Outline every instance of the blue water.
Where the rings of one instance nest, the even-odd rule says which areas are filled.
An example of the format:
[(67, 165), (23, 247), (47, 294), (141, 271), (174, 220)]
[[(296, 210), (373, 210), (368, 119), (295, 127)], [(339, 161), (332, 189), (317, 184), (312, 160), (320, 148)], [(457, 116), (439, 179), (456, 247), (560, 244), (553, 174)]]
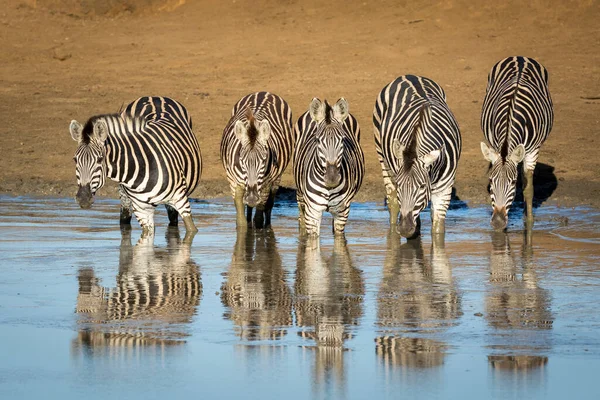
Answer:
[(99, 199), (92, 210), (82, 210), (69, 199), (0, 197), (0, 392), (1, 399), (58, 398), (182, 398), (187, 395), (199, 398), (324, 399), (402, 398), (600, 398), (596, 375), (600, 364), (600, 212), (594, 209), (542, 206), (536, 210), (535, 232), (525, 236), (520, 215), (511, 216), (508, 234), (491, 234), (488, 208), (461, 208), (449, 211), (445, 243), (431, 242), (429, 216), (423, 215), (423, 240), (408, 243), (388, 234), (387, 212), (381, 203), (354, 204), (344, 240), (334, 240), (329, 228), (332, 219), (324, 218), (320, 242), (298, 239), (296, 206), (286, 203), (274, 209), (272, 232), (236, 233), (233, 205), (226, 201), (193, 203), (194, 218), (200, 230), (191, 243), (184, 239), (184, 232), (167, 228), (166, 212), (158, 210), (155, 241), (138, 241), (141, 232), (135, 221), (131, 232), (119, 230), (117, 201)]

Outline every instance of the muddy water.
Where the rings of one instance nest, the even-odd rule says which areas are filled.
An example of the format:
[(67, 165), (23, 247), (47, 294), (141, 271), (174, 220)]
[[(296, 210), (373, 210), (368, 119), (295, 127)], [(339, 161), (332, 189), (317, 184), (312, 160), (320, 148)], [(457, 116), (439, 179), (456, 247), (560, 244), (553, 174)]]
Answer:
[(273, 232), (236, 234), (233, 207), (228, 201), (192, 204), (200, 231), (192, 240), (176, 230), (168, 229), (166, 213), (160, 209), (154, 241), (139, 241), (140, 228), (122, 233), (118, 225), (118, 203), (100, 199), (92, 210), (80, 210), (71, 199), (0, 198), (0, 392), (2, 399), (31, 398), (181, 398), (187, 394), (202, 398), (459, 398), (600, 398), (597, 375), (600, 368), (600, 212), (593, 209), (560, 209), (546, 205), (536, 210), (535, 231), (525, 236), (519, 215), (512, 217), (508, 234), (492, 234), (488, 227), (489, 211), (484, 208), (461, 208), (450, 211), (445, 242), (431, 242), (426, 214), (423, 240), (407, 243), (388, 233), (386, 211), (380, 204), (357, 204), (352, 211), (345, 239), (334, 239), (326, 228), (320, 242), (298, 239), (295, 206), (287, 203), (275, 209)]

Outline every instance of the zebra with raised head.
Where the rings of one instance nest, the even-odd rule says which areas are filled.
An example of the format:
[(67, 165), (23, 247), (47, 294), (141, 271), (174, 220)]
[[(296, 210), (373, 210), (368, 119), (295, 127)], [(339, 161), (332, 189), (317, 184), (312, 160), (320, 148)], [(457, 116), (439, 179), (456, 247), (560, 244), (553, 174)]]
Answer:
[(131, 219), (131, 208), (142, 228), (145, 235), (154, 233), (154, 208), (160, 204), (166, 204), (171, 225), (177, 225), (178, 214), (182, 216), (187, 232), (197, 232), (192, 218), (189, 197), (198, 184), (201, 173), (201, 157), (199, 144), (192, 130), (192, 121), (185, 107), (176, 101), (165, 97), (141, 97), (130, 104), (120, 113), (93, 116), (83, 125), (73, 119), (70, 125), (71, 138), (79, 143), (74, 157), (78, 187), (76, 199), (82, 208), (91, 208), (96, 193), (105, 183), (106, 176), (119, 183), (119, 192), (121, 199), (121, 224), (129, 224)]
[(333, 233), (343, 233), (348, 218), (351, 201), (360, 188), (365, 171), (363, 151), (360, 146), (360, 128), (356, 119), (349, 111), (348, 102), (343, 98), (339, 99), (334, 106), (330, 106), (326, 100), (322, 102), (317, 98), (313, 98), (308, 110), (300, 117), (295, 126), (296, 135), (298, 138), (294, 155), (294, 175), (297, 188), (297, 197), (299, 209), (299, 219), (301, 230), (311, 235), (319, 236), (322, 214), (325, 210), (333, 215)]
[[(262, 228), (270, 225), (271, 212), (281, 177), (291, 158), (295, 137), (292, 128), (292, 115), (290, 107), (280, 96), (267, 92), (258, 92), (247, 95), (237, 102), (232, 111), (232, 116), (224, 129), (220, 149), (220, 154), (234, 200), (237, 216), (237, 227), (245, 226), (252, 221), (252, 208), (257, 207), (253, 222), (256, 228)], [(244, 216), (244, 206), (247, 206), (247, 217)]]
[(531, 227), (533, 223), (533, 174), (539, 154), (539, 149), (550, 133), (553, 123), (553, 106), (548, 87), (548, 73), (544, 67), (532, 58), (516, 56), (507, 58), (498, 62), (492, 69), (488, 77), (488, 83), (482, 111), (481, 126), (488, 144), (481, 142), (481, 149), (485, 159), (492, 164), (489, 172), (490, 186), (490, 194), (493, 210), (491, 225), (498, 230), (506, 229), (508, 220), (508, 213), (515, 196), (518, 164), (523, 162), (523, 192), (526, 204), (526, 223)]
[(403, 237), (410, 238), (420, 234), (420, 212), (431, 202), (432, 233), (444, 233), (446, 213), (450, 202), (457, 166), (461, 151), (461, 137), (458, 125), (446, 102), (445, 92), (437, 83), (428, 78), (410, 75), (399, 77), (384, 87), (377, 98), (373, 114), (375, 144), (383, 175), (391, 224)]

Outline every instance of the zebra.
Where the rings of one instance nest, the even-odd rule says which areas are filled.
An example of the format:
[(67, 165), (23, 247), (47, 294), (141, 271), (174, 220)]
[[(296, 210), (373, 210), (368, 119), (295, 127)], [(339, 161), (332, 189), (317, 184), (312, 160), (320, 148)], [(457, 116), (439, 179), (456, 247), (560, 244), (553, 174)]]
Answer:
[(375, 145), (382, 171), (391, 226), (395, 226), (400, 235), (407, 238), (415, 237), (420, 234), (420, 212), (431, 202), (432, 233), (441, 234), (445, 233), (445, 217), (450, 202), (457, 166), (461, 151), (461, 137), (458, 125), (446, 102), (446, 95), (442, 88), (433, 80), (423, 77), (411, 75), (405, 75), (399, 77), (384, 87), (376, 100), (373, 115)]
[(481, 150), (485, 159), (491, 164), (489, 175), (490, 194), (493, 210), (491, 224), (494, 229), (501, 230), (506, 228), (508, 220), (508, 213), (515, 196), (518, 164), (523, 163), (523, 192), (526, 204), (526, 223), (530, 228), (533, 224), (533, 175), (541, 146), (549, 135), (553, 124), (553, 106), (548, 87), (548, 71), (534, 59), (520, 56), (515, 56), (499, 61), (491, 70), (488, 77), (488, 83), (482, 109), (481, 128), (488, 143), (481, 142)]
[(154, 209), (159, 204), (166, 204), (171, 226), (177, 226), (178, 214), (182, 216), (187, 232), (197, 232), (191, 213), (189, 197), (198, 184), (202, 168), (200, 148), (192, 129), (192, 121), (185, 107), (176, 101), (166, 97), (142, 97), (129, 104), (121, 113), (92, 116), (83, 126), (75, 120), (71, 120), (70, 129), (71, 138), (79, 143), (74, 157), (78, 187), (76, 199), (81, 208), (91, 208), (96, 193), (104, 184), (107, 177), (119, 183), (119, 193), (121, 201), (121, 225), (129, 225), (131, 220), (131, 209), (142, 227), (143, 235), (154, 234)]
[[(280, 180), (290, 160), (295, 140), (292, 124), (292, 116), (291, 109), (281, 97), (268, 92), (256, 92), (248, 95), (239, 100), (233, 108), (231, 118), (224, 129), (220, 147), (220, 157), (228, 179), (237, 214), (236, 222), (238, 227), (248, 226), (252, 219), (252, 208), (257, 208), (254, 218), (254, 227), (259, 228), (270, 226), (271, 212)], [(247, 217), (244, 216), (244, 204), (247, 208)]]
[(351, 201), (360, 189), (365, 171), (364, 154), (360, 145), (360, 128), (356, 119), (349, 111), (348, 101), (341, 97), (333, 107), (317, 98), (313, 98), (308, 110), (300, 117), (295, 126), (297, 141), (294, 156), (294, 174), (298, 198), (300, 230), (314, 236), (320, 235), (320, 225), (323, 211), (329, 211), (333, 217), (333, 234), (343, 233), (347, 222)]

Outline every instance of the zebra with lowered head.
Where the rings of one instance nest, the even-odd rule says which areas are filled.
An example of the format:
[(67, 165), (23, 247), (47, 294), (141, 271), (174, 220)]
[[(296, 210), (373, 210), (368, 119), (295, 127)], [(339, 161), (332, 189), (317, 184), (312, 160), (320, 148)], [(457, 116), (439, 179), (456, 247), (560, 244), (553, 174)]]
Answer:
[(391, 225), (396, 225), (397, 232), (404, 237), (410, 238), (420, 234), (420, 212), (431, 202), (432, 233), (444, 233), (446, 213), (450, 202), (457, 166), (461, 151), (461, 137), (458, 125), (446, 102), (446, 97), (442, 88), (431, 79), (412, 75), (405, 75), (396, 79), (384, 87), (377, 98), (373, 114), (373, 118), (376, 150), (381, 164), (386, 193)]
[(491, 225), (497, 230), (505, 229), (508, 221), (508, 213), (515, 196), (518, 164), (523, 162), (523, 192), (526, 204), (526, 223), (530, 228), (533, 223), (533, 174), (541, 146), (547, 138), (553, 125), (553, 106), (548, 87), (548, 71), (534, 59), (518, 56), (505, 58), (497, 63), (492, 69), (488, 77), (488, 83), (482, 111), (481, 126), (488, 144), (481, 142), (481, 149), (485, 159), (492, 164), (489, 172), (490, 194), (493, 210)]
[[(238, 227), (243, 227), (252, 221), (252, 210), (255, 206), (254, 227), (261, 228), (269, 226), (276, 193), (282, 176), (291, 158), (295, 137), (292, 128), (292, 115), (290, 107), (280, 96), (267, 92), (258, 92), (247, 95), (237, 102), (232, 111), (232, 116), (224, 130), (220, 148), (221, 160), (225, 169), (236, 208)], [(244, 216), (244, 206), (247, 206), (247, 217)]]
[(192, 130), (192, 121), (185, 107), (174, 100), (164, 97), (141, 97), (130, 104), (120, 113), (93, 116), (83, 125), (73, 119), (70, 125), (71, 137), (79, 143), (74, 157), (78, 189), (76, 200), (83, 209), (91, 207), (96, 193), (105, 183), (106, 176), (119, 183), (119, 192), (121, 199), (121, 223), (127, 225), (131, 219), (131, 208), (143, 230), (143, 235), (154, 234), (154, 208), (160, 204), (166, 204), (171, 225), (177, 225), (178, 214), (182, 216), (187, 232), (196, 232), (188, 198), (198, 184), (201, 173), (201, 157), (199, 144)]
[(360, 188), (365, 171), (363, 151), (360, 146), (360, 130), (357, 120), (349, 112), (348, 102), (342, 97), (334, 106), (330, 106), (326, 101), (322, 102), (317, 98), (313, 98), (308, 110), (300, 117), (295, 126), (296, 134), (298, 138), (294, 155), (294, 175), (297, 188), (297, 197), (300, 215), (299, 219), (301, 230), (309, 234), (318, 236), (320, 232), (320, 225), (323, 211), (329, 211), (333, 217), (333, 233), (343, 233), (349, 213), (351, 201)]

